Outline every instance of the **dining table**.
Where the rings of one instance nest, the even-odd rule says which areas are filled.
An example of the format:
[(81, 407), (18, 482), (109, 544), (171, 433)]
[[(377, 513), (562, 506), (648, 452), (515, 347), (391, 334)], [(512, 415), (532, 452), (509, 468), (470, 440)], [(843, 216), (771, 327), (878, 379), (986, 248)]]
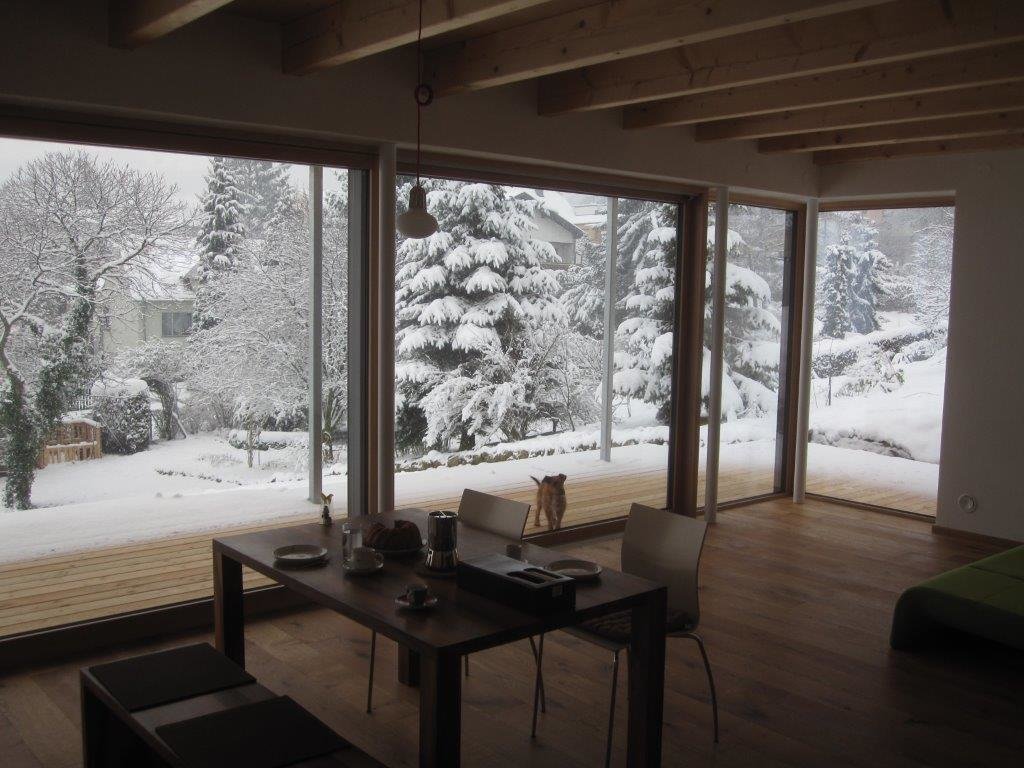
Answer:
[[(612, 612), (631, 611), (631, 638), (628, 656), (628, 718), (626, 756), (629, 768), (661, 766), (667, 589), (662, 585), (605, 567), (597, 580), (576, 582), (575, 609), (535, 616), (459, 587), (456, 579), (423, 576), (422, 557), (386, 559), (382, 570), (374, 575), (352, 576), (342, 570), (342, 526), (311, 523), (214, 538), (212, 543), (214, 576), (215, 642), (219, 651), (245, 668), (242, 566), (247, 566), (320, 606), (327, 607), (399, 644), (399, 680), (419, 688), (419, 765), (423, 768), (457, 768), (460, 764), (462, 678), (460, 666), (465, 655), (546, 633)], [(458, 521), (457, 549), (461, 560), (507, 551), (507, 545), (520, 543)], [(313, 544), (328, 549), (329, 563), (317, 568), (285, 567), (275, 561), (275, 549), (292, 544)], [(347, 519), (367, 528), (375, 522), (391, 525), (397, 520), (408, 520), (426, 532), (428, 511), (420, 509), (407, 509)], [(413, 583), (426, 584), (438, 600), (436, 607), (422, 611), (402, 610), (394, 600)], [(519, 558), (541, 567), (566, 557), (562, 552), (523, 541)]]

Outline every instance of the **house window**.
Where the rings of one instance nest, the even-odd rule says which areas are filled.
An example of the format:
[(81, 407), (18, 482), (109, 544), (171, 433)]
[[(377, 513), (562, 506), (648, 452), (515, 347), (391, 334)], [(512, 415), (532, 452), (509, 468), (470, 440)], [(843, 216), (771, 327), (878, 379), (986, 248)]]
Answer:
[(162, 312), (162, 337), (182, 337), (186, 335), (191, 328), (192, 322), (192, 312)]

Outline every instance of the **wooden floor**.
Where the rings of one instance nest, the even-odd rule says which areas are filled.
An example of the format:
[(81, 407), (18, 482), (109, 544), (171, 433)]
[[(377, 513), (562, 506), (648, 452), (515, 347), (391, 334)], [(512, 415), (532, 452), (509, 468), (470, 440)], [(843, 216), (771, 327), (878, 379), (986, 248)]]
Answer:
[[(213, 536), (261, 527), (249, 526), (146, 543), (0, 565), (0, 637), (206, 597), (212, 593), (210, 541)], [(632, 501), (659, 507), (665, 505), (666, 472), (649, 470), (618, 474), (613, 463), (607, 472), (571, 477), (566, 484), (569, 503), (564, 525), (568, 526), (625, 516)], [(771, 490), (771, 478), (763, 468), (738, 466), (723, 462), (720, 474), (719, 497), (724, 500), (761, 495)], [(439, 497), (422, 494), (399, 498), (399, 506), (419, 506), (429, 508), (458, 508), (458, 497)], [(534, 494), (533, 484), (493, 488), (494, 493), (532, 503)], [(887, 490), (864, 485), (857, 494), (863, 501), (894, 501)], [(246, 571), (247, 587), (267, 583), (260, 575)], [(538, 527), (532, 514), (525, 533), (530, 534), (545, 530), (545, 521)], [(310, 520), (305, 517), (278, 521), (263, 526), (272, 527)]]
[[(932, 534), (926, 523), (811, 501), (799, 508), (784, 500), (724, 511), (709, 534), (701, 572), (702, 627), (719, 690), (722, 730), (720, 746), (712, 745), (707, 685), (696, 648), (685, 640), (669, 640), (664, 738), (666, 766), (859, 766), (1018, 766), (1024, 745), (1024, 661), (1019, 653), (977, 642), (913, 655), (889, 651), (887, 641), (892, 608), (900, 590), (926, 577), (993, 552), (992, 545)], [(610, 665), (607, 653), (560, 633), (546, 642), (546, 679), (549, 706), (536, 741), (529, 740), (532, 664), (526, 643), (475, 654), (465, 687), (463, 765), (574, 768), (601, 765)], [(374, 714), (363, 714), (370, 633), (329, 611), (311, 610), (251, 622), (246, 637), (250, 670), (274, 690), (291, 695), (374, 756), (394, 766), (415, 766), (418, 715), (417, 692), (395, 683), (393, 644), (380, 643)], [(0, 763), (6, 768), (80, 766), (77, 666), (207, 636), (195, 634), (0, 677)], [(565, 547), (566, 551), (616, 566), (620, 540), (613, 538)], [(617, 714), (615, 766), (624, 765), (625, 706)]]

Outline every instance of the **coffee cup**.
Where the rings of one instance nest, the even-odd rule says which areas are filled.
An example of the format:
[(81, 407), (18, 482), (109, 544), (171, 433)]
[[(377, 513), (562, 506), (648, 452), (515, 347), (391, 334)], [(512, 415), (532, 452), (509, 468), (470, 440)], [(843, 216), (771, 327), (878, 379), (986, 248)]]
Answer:
[(407, 602), (412, 606), (422, 606), (427, 600), (429, 593), (428, 587), (421, 584), (414, 584), (407, 587), (405, 595)]
[(361, 546), (353, 549), (349, 563), (350, 567), (361, 570), (374, 567), (377, 563), (377, 552), (369, 547)]

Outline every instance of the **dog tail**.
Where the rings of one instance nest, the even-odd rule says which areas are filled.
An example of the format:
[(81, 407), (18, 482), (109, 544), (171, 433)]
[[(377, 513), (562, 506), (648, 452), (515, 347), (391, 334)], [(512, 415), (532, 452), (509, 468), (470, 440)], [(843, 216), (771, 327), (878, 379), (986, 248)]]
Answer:
[(536, 483), (538, 487), (542, 484), (540, 480), (539, 480), (535, 477), (531, 475), (531, 479)]

